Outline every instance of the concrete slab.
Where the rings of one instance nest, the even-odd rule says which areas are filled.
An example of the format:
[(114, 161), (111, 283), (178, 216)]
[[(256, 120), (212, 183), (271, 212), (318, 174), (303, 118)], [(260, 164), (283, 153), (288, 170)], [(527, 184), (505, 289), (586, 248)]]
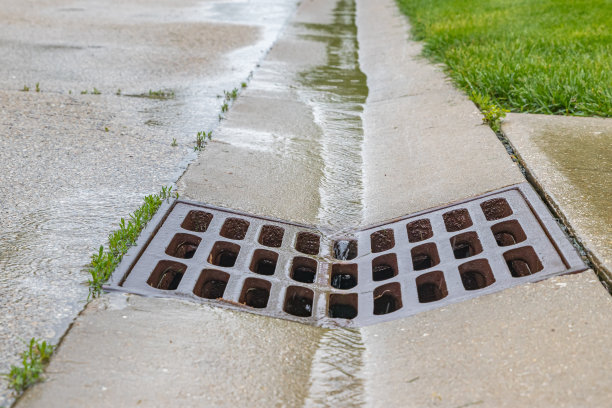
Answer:
[(526, 285), (397, 321), (364, 328), (362, 332), (367, 349), (365, 353), (366, 391), (369, 407), (401, 406), (412, 407), (599, 407), (608, 406), (612, 388), (612, 376), (608, 366), (612, 353), (612, 333), (607, 329), (612, 323), (612, 299), (591, 270), (580, 274), (557, 277), (539, 283)]
[(238, 313), (180, 301), (144, 298), (138, 296), (116, 294), (106, 296), (91, 303), (74, 324), (47, 370), (50, 380), (35, 387), (18, 401), (17, 407), (158, 407), (179, 406), (184, 407), (301, 406), (308, 393), (310, 363), (323, 330), (299, 324), (242, 313)]
[(502, 130), (517, 151), (524, 164), (529, 170), (537, 183), (574, 233), (592, 254), (593, 260), (607, 277), (608, 282), (612, 282), (612, 192), (612, 119), (552, 116), (528, 114), (509, 114), (502, 124)]
[(450, 84), (440, 69), (430, 64), (420, 57), (421, 46), (408, 40), (409, 25), (392, 1), (376, 2), (357, 0), (361, 67), (367, 76), (370, 92), (363, 112), (364, 134), (364, 193), (365, 223), (373, 223), (382, 221), (524, 181), (523, 177), (489, 127), (482, 124), (482, 116), (473, 103)]

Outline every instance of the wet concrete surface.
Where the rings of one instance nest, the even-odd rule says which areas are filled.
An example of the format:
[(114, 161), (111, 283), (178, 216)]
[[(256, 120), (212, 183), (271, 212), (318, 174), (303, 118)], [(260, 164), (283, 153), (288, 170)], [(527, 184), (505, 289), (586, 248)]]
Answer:
[[(0, 372), (6, 372), (25, 347), (23, 341), (35, 336), (56, 342), (86, 302), (89, 257), (120, 221), (141, 204), (143, 197), (175, 182), (195, 155), (193, 148), (196, 131), (215, 129), (222, 101), (216, 96), (241, 85), (270, 47), (296, 4), (291, 1), (160, 1), (153, 3), (136, 0), (118, 3), (100, 0), (93, 2), (56, 0), (40, 2), (5, 1), (0, 12), (0, 50), (4, 56), (0, 69), (0, 197), (0, 309)], [(165, 99), (147, 98), (150, 90), (167, 92), (172, 96)], [(0, 405), (11, 401), (1, 378)], [(30, 92), (21, 91), (26, 84)], [(95, 87), (101, 94), (92, 94)]]
[(503, 123), (503, 131), (513, 145), (529, 170), (576, 234), (592, 253), (595, 261), (602, 269), (608, 280), (612, 282), (612, 204), (610, 200), (612, 196), (612, 128), (611, 119), (570, 117), (551, 117), (544, 115), (510, 114)]
[[(62, 343), (48, 370), (50, 379), (28, 391), (17, 406), (132, 406), (139, 402), (147, 406), (237, 406), (382, 406), (585, 406), (597, 406), (609, 396), (608, 356), (612, 339), (601, 330), (609, 325), (610, 300), (591, 271), (516, 288), (415, 316), (359, 330), (321, 329), (284, 321), (169, 300), (110, 295), (89, 305)], [(291, 21), (217, 131), (213, 140), (177, 183), (184, 197), (255, 213), (337, 229), (358, 220), (365, 225), (524, 181), (493, 133), (482, 125), (477, 109), (447, 83), (440, 71), (419, 60), (419, 47), (407, 39), (408, 27), (393, 2), (311, 0), (302, 2)], [(333, 41), (326, 40), (321, 25), (352, 21), (351, 9), (356, 6), (357, 43), (350, 32), (342, 34), (349, 54), (334, 57)], [(350, 186), (355, 203), (335, 212), (330, 222), (320, 216), (337, 205), (334, 180), (325, 180), (332, 175), (362, 182)], [(366, 74), (367, 91), (343, 96), (333, 84), (333, 73), (342, 81), (347, 71)], [(361, 143), (361, 158), (327, 151), (326, 144)], [(324, 87), (314, 92), (318, 84), (303, 78), (324, 72)], [(356, 48), (359, 66), (353, 61)]]

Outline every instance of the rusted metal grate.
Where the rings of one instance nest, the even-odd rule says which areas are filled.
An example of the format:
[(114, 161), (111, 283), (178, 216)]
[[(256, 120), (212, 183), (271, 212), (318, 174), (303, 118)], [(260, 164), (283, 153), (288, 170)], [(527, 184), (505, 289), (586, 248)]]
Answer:
[(357, 327), (395, 319), (463, 300), (559, 274), (577, 272), (587, 268), (531, 187), (524, 183), (478, 197), (411, 215), (357, 231), (328, 236), (311, 227), (182, 200), (166, 204), (142, 235), (137, 246), (129, 251), (105, 288), (150, 296), (177, 297), (315, 325)]

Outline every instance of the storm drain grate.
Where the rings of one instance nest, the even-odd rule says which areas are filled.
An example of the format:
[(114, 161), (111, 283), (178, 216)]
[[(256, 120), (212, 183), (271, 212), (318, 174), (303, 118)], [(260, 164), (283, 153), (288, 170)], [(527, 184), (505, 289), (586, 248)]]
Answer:
[(524, 183), (451, 205), (422, 212), (350, 233), (329, 237), (311, 227), (181, 200), (166, 204), (143, 234), (138, 244), (127, 255), (105, 288), (150, 296), (185, 298), (200, 302), (210, 302), (225, 307), (322, 326), (344, 326), (357, 327), (400, 318), (444, 305), (560, 274), (584, 270), (585, 266), (530, 186)]

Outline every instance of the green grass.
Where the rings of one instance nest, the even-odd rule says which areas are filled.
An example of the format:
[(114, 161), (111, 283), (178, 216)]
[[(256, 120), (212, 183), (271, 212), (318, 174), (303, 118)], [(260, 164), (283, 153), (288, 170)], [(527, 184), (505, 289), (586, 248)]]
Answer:
[(43, 370), (54, 350), (55, 346), (49, 344), (45, 341), (38, 341), (33, 337), (28, 344), (28, 348), (21, 354), (22, 360), (21, 365), (11, 365), (9, 373), (2, 374), (8, 379), (9, 387), (20, 393), (37, 382), (41, 381)]
[(101, 293), (103, 284), (109, 279), (112, 273), (130, 247), (135, 245), (136, 241), (142, 230), (151, 219), (164, 200), (173, 197), (178, 198), (178, 193), (172, 193), (172, 187), (163, 187), (160, 193), (147, 196), (144, 198), (144, 202), (134, 213), (130, 215), (128, 221), (123, 218), (120, 220), (119, 229), (109, 235), (108, 244), (108, 249), (104, 250), (104, 246), (100, 246), (99, 250), (91, 257), (92, 261), (89, 267), (89, 272), (92, 278), (88, 281), (89, 285), (89, 297), (96, 297)]
[(415, 39), (424, 41), (424, 55), (435, 61), (444, 63), (449, 75), (456, 85), (468, 93), (488, 97), (490, 103), (514, 112), (612, 117), (612, 10), (611, 0), (397, 0), (401, 9), (410, 19)]

